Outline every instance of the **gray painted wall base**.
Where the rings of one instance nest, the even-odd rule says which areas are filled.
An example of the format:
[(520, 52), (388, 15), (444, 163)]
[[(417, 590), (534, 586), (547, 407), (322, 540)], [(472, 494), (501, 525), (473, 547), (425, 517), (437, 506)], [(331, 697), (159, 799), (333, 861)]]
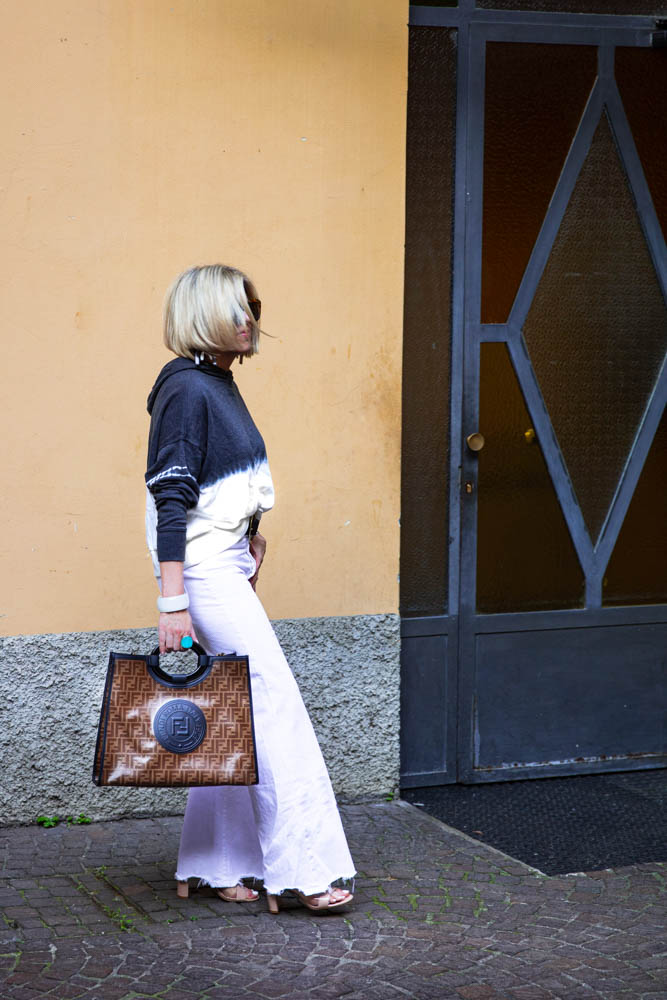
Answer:
[[(41, 814), (65, 816), (82, 812), (96, 820), (183, 812), (187, 792), (183, 790), (96, 788), (91, 779), (94, 746), (109, 651), (148, 653), (155, 643), (155, 628), (133, 630), (21, 636), (0, 639), (0, 703), (2, 710), (0, 745), (2, 768), (0, 825), (31, 823)], [(297, 680), (317, 734), (337, 794), (343, 799), (375, 797), (393, 792), (398, 786), (399, 754), (399, 664), (400, 632), (398, 615), (369, 615), (276, 621), (273, 625)], [(167, 670), (184, 661), (175, 656), (163, 659)]]

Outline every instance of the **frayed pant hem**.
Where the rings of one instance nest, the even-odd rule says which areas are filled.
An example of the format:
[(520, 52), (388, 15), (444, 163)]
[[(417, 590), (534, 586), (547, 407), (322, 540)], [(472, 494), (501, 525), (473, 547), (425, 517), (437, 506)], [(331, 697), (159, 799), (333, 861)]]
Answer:
[[(329, 890), (334, 883), (342, 881), (348, 883), (352, 883), (350, 890), (353, 894), (356, 871), (351, 874), (346, 874), (335, 876), (323, 887), (321, 882), (316, 883), (305, 883), (300, 886), (284, 886), (281, 888), (273, 888), (270, 884), (264, 883), (265, 890), (268, 894), (279, 896), (286, 892), (295, 891), (299, 892), (303, 895), (308, 896), (330, 891)], [(340, 888), (348, 888), (348, 886), (344, 886)]]
[(188, 875), (183, 875), (177, 872), (174, 877), (176, 881), (187, 881), (191, 879), (198, 879), (198, 886), (204, 885), (213, 888), (230, 888), (240, 883), (244, 880), (252, 880), (256, 882), (262, 882), (263, 875), (249, 874), (215, 876), (210, 879), (195, 872)]

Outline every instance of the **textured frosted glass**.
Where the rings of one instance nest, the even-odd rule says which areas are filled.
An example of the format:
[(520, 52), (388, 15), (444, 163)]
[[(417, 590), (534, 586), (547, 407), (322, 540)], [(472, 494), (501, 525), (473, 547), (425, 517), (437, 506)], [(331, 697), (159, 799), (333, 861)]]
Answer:
[(607, 119), (603, 114), (527, 317), (524, 331), (531, 359), (585, 520), (593, 540), (599, 533), (667, 347), (667, 311)]
[(657, 124), (664, 119), (664, 107), (667, 94), (667, 53), (664, 49), (630, 48), (615, 49), (615, 76), (656, 211), (667, 239), (667, 139), (664, 129)]
[(505, 345), (501, 343), (481, 344), (480, 373), (480, 430), (487, 441), (479, 456), (477, 566), (477, 607), (480, 612), (517, 612), (582, 606), (584, 590), (583, 576), (537, 439)]
[(456, 77), (456, 32), (439, 28), (410, 28), (407, 152), (405, 285), (401, 528), (400, 599), (402, 615), (442, 614), (446, 610), (448, 557), (449, 407), (453, 162)]
[(482, 266), (482, 323), (500, 323), (506, 321), (596, 75), (596, 51), (594, 47), (578, 46), (489, 42), (486, 48), (486, 73)]
[(476, 6), (482, 8), (489, 8), (505, 10), (522, 10), (531, 11), (589, 13), (608, 14), (623, 14), (627, 15), (646, 14), (656, 15), (667, 14), (667, 6), (663, 3), (657, 3), (650, 0), (477, 0)]
[(606, 572), (603, 588), (603, 604), (626, 604), (667, 603), (667, 414), (665, 414), (656, 434)]

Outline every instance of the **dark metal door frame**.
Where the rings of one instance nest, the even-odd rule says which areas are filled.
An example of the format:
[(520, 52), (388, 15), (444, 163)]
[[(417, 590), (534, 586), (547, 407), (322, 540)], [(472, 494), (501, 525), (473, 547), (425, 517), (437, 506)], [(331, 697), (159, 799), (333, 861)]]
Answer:
[[(453, 269), (451, 381), (449, 616), (404, 620), (404, 636), (446, 635), (449, 649), (448, 668), (447, 736), (442, 771), (403, 775), (403, 786), (461, 781), (499, 780), (510, 776), (495, 769), (481, 769), (477, 766), (475, 651), (476, 637), (483, 634), (660, 623), (667, 623), (667, 606), (602, 607), (602, 579), (667, 400), (667, 364), (663, 365), (597, 543), (593, 546), (570, 486), (568, 474), (526, 348), (521, 329), (603, 110), (606, 106), (663, 295), (667, 298), (667, 257), (665, 243), (613, 75), (614, 45), (650, 47), (656, 20), (650, 17), (515, 12), (475, 9), (473, 0), (462, 0), (457, 8), (410, 7), (410, 24), (458, 28), (458, 70)], [(598, 75), (506, 324), (480, 324), (485, 45), (489, 41), (598, 45)], [(465, 435), (478, 428), (479, 347), (482, 341), (505, 341), (510, 355), (586, 580), (585, 608), (581, 610), (478, 615), (475, 609), (477, 460), (464, 446)], [(648, 766), (652, 761), (623, 759), (550, 762), (548, 775)], [(539, 766), (512, 767), (512, 778), (537, 776)], [(463, 482), (473, 483), (473, 493), (463, 499)], [(666, 763), (663, 758), (654, 760), (654, 767)]]

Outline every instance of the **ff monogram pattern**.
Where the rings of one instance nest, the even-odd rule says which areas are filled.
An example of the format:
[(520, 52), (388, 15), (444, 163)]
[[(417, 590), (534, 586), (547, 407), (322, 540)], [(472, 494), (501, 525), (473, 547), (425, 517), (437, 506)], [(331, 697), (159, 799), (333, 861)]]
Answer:
[(211, 668), (199, 682), (189, 687), (183, 685), (167, 686), (155, 679), (144, 656), (131, 656), (111, 653), (96, 745), (93, 779), (97, 785), (174, 786), (256, 784), (258, 780), (254, 739), (249, 671), (246, 658), (210, 657)]

